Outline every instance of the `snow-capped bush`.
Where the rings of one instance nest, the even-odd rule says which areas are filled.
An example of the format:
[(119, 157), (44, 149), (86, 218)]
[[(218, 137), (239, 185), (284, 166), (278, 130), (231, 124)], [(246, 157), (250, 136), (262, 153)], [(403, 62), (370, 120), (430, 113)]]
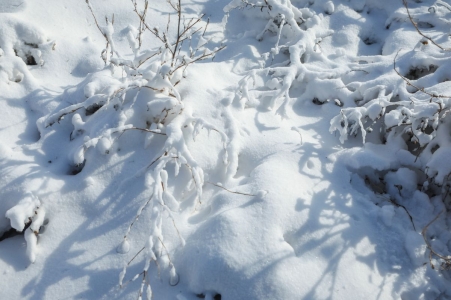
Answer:
[[(152, 226), (149, 231), (148, 241), (144, 243), (145, 262), (143, 272), (135, 275), (132, 280), (142, 276), (143, 284), (139, 293), (140, 299), (146, 287), (148, 300), (151, 296), (150, 286), (146, 275), (152, 261), (169, 270), (170, 282), (174, 286), (179, 280), (164, 241), (162, 219), (167, 216), (174, 220), (180, 210), (178, 203), (184, 199), (176, 199), (168, 187), (167, 164), (176, 166), (175, 177), (183, 167), (192, 177), (176, 189), (186, 189), (186, 198), (191, 202), (183, 209), (192, 209), (200, 201), (204, 179), (204, 173), (192, 156), (185, 142), (186, 138), (194, 139), (201, 129), (213, 130), (219, 134), (224, 145), (223, 160), (227, 164), (227, 136), (202, 119), (191, 116), (191, 107), (186, 107), (176, 85), (187, 76), (186, 70), (189, 65), (205, 59), (213, 58), (224, 46), (208, 49), (208, 40), (205, 34), (208, 24), (202, 20), (202, 16), (189, 19), (184, 17), (180, 1), (174, 3), (169, 1), (176, 15), (176, 20), (168, 21), (167, 28), (163, 31), (148, 24), (146, 18), (149, 2), (146, 0), (141, 3), (132, 1), (140, 27), (136, 28), (131, 25), (121, 31), (121, 35), (127, 40), (131, 53), (122, 54), (116, 46), (114, 20), (106, 18), (106, 26), (100, 26), (93, 7), (88, 0), (86, 2), (100, 32), (105, 38), (106, 46), (100, 55), (105, 63), (105, 68), (88, 75), (84, 81), (65, 92), (71, 104), (63, 104), (47, 116), (37, 121), (43, 140), (56, 131), (63, 131), (70, 127), (71, 152), (69, 158), (73, 166), (71, 173), (76, 175), (97, 155), (108, 155), (120, 136), (130, 131), (140, 131), (145, 136), (143, 143), (146, 148), (152, 146), (152, 162), (138, 171), (138, 175), (146, 177), (146, 186), (152, 191), (152, 196), (141, 206), (126, 233), (123, 241), (117, 250), (122, 254), (130, 250), (128, 235), (133, 225), (146, 207), (151, 213)], [(142, 41), (150, 37), (157, 41), (157, 46), (150, 49), (144, 47)], [(120, 276), (120, 285), (124, 286), (123, 282), (128, 263)], [(180, 235), (182, 246), (184, 241)]]
[(17, 204), (8, 210), (5, 215), (10, 221), (12, 228), (19, 232), (23, 232), (27, 247), (26, 253), (30, 261), (33, 262), (36, 260), (36, 251), (38, 236), (40, 232), (41, 226), (45, 225), (47, 221), (45, 218), (46, 215), (44, 207), (41, 207), (41, 201), (34, 195), (30, 193), (23, 198)]
[[(45, 59), (55, 48), (55, 42), (49, 39), (43, 30), (40, 29), (33, 24), (10, 15), (2, 13), (0, 16), (0, 22), (3, 24), (0, 30), (0, 87), (2, 91), (2, 97), (9, 97), (20, 94), (21, 90), (30, 92), (37, 87), (37, 83), (35, 79), (28, 68), (30, 66), (37, 68), (42, 67), (45, 63)], [(26, 254), (31, 262), (35, 262), (36, 252), (36, 247), (39, 230), (44, 221), (45, 215), (45, 211), (40, 200), (26, 188), (22, 187), (20, 192), (15, 195), (20, 195), (18, 199), (2, 200), (2, 205), (0, 205), (0, 216), (2, 220), (0, 223), (0, 238), (10, 227), (12, 231), (23, 232), (27, 245)]]
[[(295, 7), (290, 0), (274, 0), (256, 1), (234, 0), (223, 9), (227, 15), (234, 9), (253, 9), (268, 19), (267, 24), (255, 38), (262, 40), (268, 32), (272, 33), (275, 46), (262, 56), (266, 63), (266, 67), (252, 70), (241, 80), (239, 90), (242, 106), (254, 106), (269, 99), (268, 109), (279, 108), (275, 111), (284, 118), (288, 117), (288, 109), (293, 101), (310, 102), (319, 105), (330, 103), (342, 107), (339, 114), (330, 120), (330, 133), (339, 133), (339, 139), (343, 144), (350, 137), (358, 137), (365, 144), (380, 144), (378, 151), (383, 151), (390, 163), (383, 165), (348, 159), (344, 159), (349, 163), (353, 161), (352, 171), (359, 173), (369, 187), (378, 194), (386, 195), (389, 203), (402, 207), (409, 214), (407, 202), (415, 192), (418, 199), (441, 198), (442, 205), (434, 201), (434, 209), (428, 210), (430, 217), (445, 207), (450, 209), (451, 167), (449, 160), (451, 143), (451, 75), (450, 44), (447, 38), (450, 30), (448, 20), (451, 15), (450, 6), (442, 1), (427, 1), (428, 3), (414, 3), (370, 0), (334, 6), (331, 1), (297, 1)], [(356, 37), (354, 32), (346, 32), (340, 28), (329, 29), (328, 25), (334, 14), (340, 12), (341, 5), (351, 5), (357, 13), (364, 11), (368, 14), (375, 10), (386, 16), (385, 27), (385, 42), (375, 55), (360, 55), (361, 50), (343, 49), (339, 48), (323, 50), (321, 43), (327, 38), (336, 39), (335, 47), (343, 39), (345, 44)], [(361, 41), (354, 42), (371, 52), (370, 46), (377, 42), (379, 31), (369, 32), (359, 32)], [(389, 184), (404, 176), (407, 169), (411, 175), (409, 183), (398, 183), (395, 188)], [(414, 35), (418, 43), (412, 45), (404, 43), (403, 36), (407, 34)], [(370, 162), (375, 154), (371, 146), (363, 149)], [(426, 32), (430, 28), (434, 29), (433, 35)], [(415, 218), (409, 215), (415, 228)], [(433, 252), (436, 258), (443, 259)], [(410, 27), (406, 34), (406, 26)]]
[[(342, 144), (351, 135), (361, 134), (363, 143), (367, 142), (366, 135), (375, 129), (377, 129), (370, 142), (382, 143), (381, 151), (394, 152), (388, 149), (402, 149), (404, 156), (397, 158), (399, 162), (394, 171), (392, 167), (379, 170), (388, 174), (380, 181), (388, 187), (382, 193), (388, 195), (396, 204), (407, 203), (412, 196), (402, 195), (409, 191), (424, 195), (423, 199), (435, 202), (435, 211), (447, 210), (451, 208), (449, 196), (451, 185), (451, 165), (448, 158), (451, 153), (450, 133), (451, 88), (449, 71), (451, 66), (451, 49), (436, 42), (442, 37), (447, 36), (450, 28), (447, 20), (451, 14), (448, 6), (440, 1), (428, 8), (425, 4), (415, 8), (409, 8), (409, 4), (404, 0), (402, 11), (395, 13), (396, 19), (411, 23), (412, 27), (418, 34), (418, 44), (412, 49), (399, 49), (383, 56), (364, 58), (366, 64), (358, 67), (367, 74), (379, 74), (369, 80), (363, 75), (361, 80), (347, 83), (347, 87), (352, 91), (357, 106), (342, 109), (341, 114), (331, 120), (330, 132), (339, 131)], [(432, 259), (438, 259), (443, 269), (448, 269), (451, 262), (451, 256), (442, 255), (434, 251), (425, 233), (431, 223), (424, 227), (422, 234), (430, 252), (430, 264), (434, 267)], [(432, 38), (420, 28), (434, 28), (436, 33)], [(415, 176), (406, 181), (406, 175), (400, 172), (406, 168)], [(394, 189), (388, 186), (400, 179), (404, 179), (403, 183), (396, 184)], [(442, 223), (439, 228), (446, 230), (446, 226)], [(381, 68), (379, 72), (375, 72), (375, 68)]]
[[(331, 61), (323, 56), (319, 44), (323, 38), (332, 34), (331, 30), (325, 30), (319, 25), (324, 17), (315, 13), (308, 8), (298, 8), (289, 1), (270, 0), (263, 2), (258, 1), (252, 2), (235, 0), (224, 8), (225, 13), (229, 14), (231, 9), (249, 7), (259, 7), (268, 20), (267, 24), (261, 32), (255, 37), (261, 41), (267, 32), (271, 32), (277, 36), (276, 45), (268, 52), (262, 56), (270, 65), (260, 70), (253, 70), (241, 80), (239, 90), (242, 100), (242, 105), (254, 106), (266, 97), (270, 98), (268, 109), (274, 109), (278, 101), (282, 100), (276, 112), (286, 119), (287, 115), (287, 109), (292, 99), (290, 95), (290, 88), (308, 82), (308, 90), (302, 97), (318, 98), (320, 102), (333, 97), (339, 98), (335, 89), (343, 85), (338, 78), (350, 71), (334, 63), (335, 70), (325, 69), (320, 66), (325, 63), (330, 65)], [(258, 80), (265, 82), (266, 90), (252, 89)], [(281, 62), (272, 64), (273, 60), (282, 54), (287, 59), (280, 59)], [(333, 12), (333, 6), (326, 2), (325, 6), (327, 11)], [(338, 94), (345, 96), (348, 94), (342, 91)], [(336, 102), (341, 105), (340, 101)]]
[[(331, 120), (330, 132), (339, 131), (342, 144), (351, 135), (361, 134), (364, 144), (367, 134), (376, 128), (378, 137), (370, 141), (384, 144), (388, 147), (400, 147), (407, 150), (415, 157), (415, 165), (409, 166), (421, 171), (426, 177), (424, 182), (418, 182), (421, 190), (434, 194), (443, 195), (443, 201), (448, 204), (447, 194), (450, 185), (448, 177), (451, 173), (451, 167), (445, 158), (449, 154), (450, 138), (449, 124), (451, 120), (449, 114), (451, 107), (451, 88), (449, 70), (451, 65), (450, 52), (427, 36), (418, 28), (419, 24), (427, 23), (441, 31), (445, 35), (449, 30), (449, 26), (445, 20), (450, 15), (450, 11), (445, 9), (439, 10), (434, 9), (434, 15), (428, 12), (427, 6), (423, 6), (416, 9), (408, 9), (406, 1), (403, 18), (405, 22), (412, 22), (412, 27), (418, 30), (419, 45), (413, 49), (400, 49), (395, 53), (383, 56), (361, 58), (367, 62), (358, 68), (370, 75), (376, 73), (370, 81), (364, 74), (361, 80), (350, 82), (346, 85), (352, 92), (351, 97), (355, 98), (356, 106), (342, 109), (341, 114)], [(402, 12), (397, 12), (397, 18), (401, 18)]]

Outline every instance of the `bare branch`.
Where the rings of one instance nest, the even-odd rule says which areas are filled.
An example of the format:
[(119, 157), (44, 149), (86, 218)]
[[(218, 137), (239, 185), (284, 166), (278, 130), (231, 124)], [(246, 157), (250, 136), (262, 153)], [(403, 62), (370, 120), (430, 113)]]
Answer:
[(105, 33), (103, 31), (99, 25), (96, 17), (93, 11), (93, 9), (90, 2), (88, 1), (90, 0), (86, 0), (86, 2), (91, 13), (94, 19), (96, 25), (98, 29), (104, 37), (105, 38), (107, 43), (108, 43), (108, 40)]
[(443, 212), (442, 210), (431, 222), (430, 222), (425, 226), (421, 233), (427, 246), (430, 251), (430, 260), (431, 266), (433, 269), (435, 268), (432, 262), (432, 254), (436, 256), (444, 261), (445, 266), (447, 266), (451, 265), (451, 257), (450, 255), (446, 256), (444, 256), (440, 254), (433, 250), (432, 246), (430, 245), (428, 240), (426, 236), (426, 232), (429, 226), (435, 222), (440, 216)]
[(409, 19), (419, 34), (428, 40), (433, 44), (439, 48), (444, 51), (451, 51), (451, 48), (445, 48), (440, 45), (437, 43), (431, 38), (422, 33), (413, 19), (411, 15), (407, 4), (407, 0), (403, 0), (403, 3), (405, 7), (408, 14)]
[(124, 132), (130, 130), (135, 130), (151, 133), (161, 135), (165, 135), (167, 134), (156, 131), (151, 130), (143, 128), (135, 127), (130, 127), (132, 128), (128, 128), (123, 130)]
[(168, 48), (167, 40), (165, 40), (161, 37), (156, 29), (151, 29), (144, 19), (143, 15), (141, 15), (138, 11), (137, 6), (135, 6), (134, 11), (140, 19), (140, 20), (145, 27), (147, 29), (164, 44), (166, 45), (166, 46), (171, 52), (172, 54), (172, 51), (169, 46)]
[(399, 72), (396, 68), (396, 60), (398, 56), (401, 49), (400, 48), (394, 58), (393, 63), (393, 68), (396, 73), (405, 81), (408, 86), (411, 86), (417, 89), (417, 91), (420, 91), (428, 95), (433, 98), (451, 98), (451, 96), (443, 95), (432, 94), (432, 93), (426, 91), (425, 88), (416, 86), (408, 79), (399, 73)]
[(217, 53), (222, 50), (227, 46), (223, 45), (221, 47), (209, 53), (205, 53), (187, 63), (185, 62), (181, 64), (174, 69), (170, 72), (171, 75), (175, 73), (178, 69), (185, 67), (185, 68), (189, 65), (194, 63), (198, 61), (206, 59), (210, 57), (214, 57), (216, 54)]
[(204, 30), (202, 34), (202, 36), (204, 36), (210, 21), (210, 18), (207, 19), (207, 24), (205, 25)]
[(254, 197), (257, 195), (252, 194), (244, 193), (236, 191), (233, 191), (226, 188), (221, 185), (216, 184), (211, 182), (205, 181), (205, 183), (207, 183), (222, 189), (227, 191), (231, 193), (242, 195)]
[[(180, 40), (182, 36), (180, 34), (181, 16), (181, 0), (178, 0), (178, 5), (176, 9), (178, 17), (177, 34), (177, 39), (174, 48), (172, 52), (172, 57), (171, 68), (174, 64), (174, 61), (175, 57), (178, 47)], [(171, 5), (172, 6), (174, 7), (170, 1)]]

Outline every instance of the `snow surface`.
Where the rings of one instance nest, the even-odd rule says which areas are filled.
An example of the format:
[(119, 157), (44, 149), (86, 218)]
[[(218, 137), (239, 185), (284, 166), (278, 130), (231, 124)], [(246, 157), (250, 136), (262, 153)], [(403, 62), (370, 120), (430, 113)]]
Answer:
[[(427, 192), (428, 186), (444, 187), (451, 171), (449, 121), (437, 118), (450, 101), (447, 97), (435, 103), (419, 91), (413, 91), (393, 69), (393, 61), (399, 55), (396, 65), (406, 75), (411, 67), (422, 73), (437, 70), (415, 81), (419, 86), (434, 87), (432, 93), (451, 94), (449, 53), (424, 42), (410, 21), (402, 1), (351, 0), (181, 1), (185, 20), (205, 14), (199, 25), (209, 23), (204, 35), (192, 39), (200, 53), (207, 54), (226, 45), (214, 58), (190, 64), (185, 71), (171, 74), (170, 53), (150, 34), (139, 50), (135, 39), (140, 23), (131, 1), (90, 0), (90, 5), (100, 24), (100, 32), (85, 1), (53, 0), (40, 1), (0, 0), (0, 99), (2, 106), (0, 125), (0, 299), (136, 299), (140, 295), (155, 299), (451, 299), (451, 276), (440, 257), (430, 255), (431, 248), (449, 260), (451, 241), (447, 211), (430, 223), (446, 206), (441, 196)], [(420, 27), (442, 45), (448, 48), (450, 5), (445, 1), (407, 1), (413, 15), (423, 21)], [(166, 1), (150, 1), (147, 22), (163, 32), (171, 15), (169, 36), (176, 35), (176, 15)], [(407, 132), (394, 130), (384, 142), (382, 136), (385, 129), (421, 121), (417, 127), (411, 126), (425, 152), (416, 156), (400, 137)], [(155, 52), (151, 58), (136, 73), (133, 67)], [(435, 126), (431, 134), (424, 133), (428, 124)]]

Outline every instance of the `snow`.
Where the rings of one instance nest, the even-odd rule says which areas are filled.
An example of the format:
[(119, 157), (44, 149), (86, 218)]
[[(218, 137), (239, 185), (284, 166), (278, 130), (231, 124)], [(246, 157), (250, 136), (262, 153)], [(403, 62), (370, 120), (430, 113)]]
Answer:
[(28, 221), (28, 219), (35, 215), (34, 214), (35, 209), (37, 209), (41, 203), (34, 195), (31, 195), (18, 202), (15, 206), (11, 208), (6, 212), (5, 216), (10, 219), (11, 226), (18, 231), (22, 231), (25, 225)]
[(178, 30), (178, 6), (162, 1), (129, 1), (91, 1), (48, 0), (44, 6), (34, 1), (0, 1), (0, 166), (0, 299), (400, 299), (451, 299), (450, 276), (451, 262), (450, 203), (451, 105), (449, 20), (451, 7), (446, 1), (334, 0), (285, 0), (181, 1), (181, 26)]

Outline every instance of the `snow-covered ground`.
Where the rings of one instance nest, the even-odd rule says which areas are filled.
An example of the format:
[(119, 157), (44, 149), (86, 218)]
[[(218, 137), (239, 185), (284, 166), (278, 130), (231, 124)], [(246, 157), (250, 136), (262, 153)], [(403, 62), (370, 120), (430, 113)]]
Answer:
[(451, 299), (451, 238), (449, 216), (451, 156), (450, 116), (451, 100), (450, 20), (451, 4), (442, 0), (405, 1), (399, 0), (182, 0), (180, 10), (177, 1), (150, 1), (144, 16), (145, 1), (0, 0), (0, 299), (178, 299)]

